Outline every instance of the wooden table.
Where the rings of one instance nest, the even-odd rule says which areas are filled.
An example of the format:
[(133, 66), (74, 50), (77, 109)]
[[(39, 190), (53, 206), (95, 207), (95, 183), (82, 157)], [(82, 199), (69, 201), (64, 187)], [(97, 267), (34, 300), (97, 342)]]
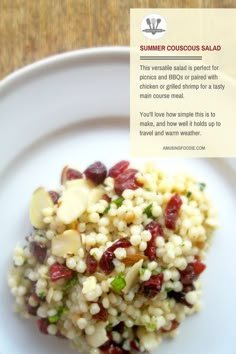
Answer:
[(131, 8), (184, 7), (235, 7), (236, 3), (235, 0), (132, 0), (12, 0), (0, 0), (0, 79), (13, 71), (37, 60), (54, 54), (77, 49), (96, 46), (129, 45), (129, 9)]

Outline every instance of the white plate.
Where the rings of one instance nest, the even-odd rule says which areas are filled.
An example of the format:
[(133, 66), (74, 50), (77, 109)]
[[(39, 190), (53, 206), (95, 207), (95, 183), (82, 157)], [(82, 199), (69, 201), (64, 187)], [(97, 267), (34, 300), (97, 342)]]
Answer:
[[(0, 158), (0, 183), (1, 246), (0, 269), (1, 275), (0, 292), (1, 296), (0, 307), (0, 354), (75, 354), (65, 341), (38, 333), (35, 322), (21, 319), (11, 311), (13, 300), (6, 283), (6, 273), (10, 263), (11, 253), (16, 243), (22, 243), (30, 230), (28, 218), (28, 204), (32, 191), (41, 184), (49, 188), (57, 186), (61, 169), (66, 164), (75, 162), (83, 168), (98, 159), (108, 164), (129, 156), (129, 53), (127, 48), (105, 48), (78, 51), (53, 57), (32, 65), (11, 75), (0, 83), (0, 139), (1, 143)], [(221, 228), (217, 233), (207, 261), (208, 266), (203, 278), (204, 287), (203, 298), (204, 307), (202, 312), (189, 318), (181, 325), (179, 336), (174, 340), (164, 342), (158, 349), (158, 354), (224, 354), (236, 354), (235, 327), (236, 308), (235, 304), (236, 296), (235, 218), (236, 214), (235, 191), (235, 182), (236, 172), (226, 159), (162, 159), (156, 161), (166, 169), (175, 170), (182, 167), (198, 176), (199, 180), (207, 182), (209, 190), (219, 210)], [(236, 161), (230, 160), (231, 164)]]

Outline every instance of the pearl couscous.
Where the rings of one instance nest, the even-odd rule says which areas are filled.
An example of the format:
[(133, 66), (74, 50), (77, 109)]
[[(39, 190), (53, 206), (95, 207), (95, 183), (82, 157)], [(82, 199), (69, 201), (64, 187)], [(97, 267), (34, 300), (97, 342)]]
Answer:
[(211, 236), (217, 225), (216, 213), (206, 194), (206, 185), (190, 176), (181, 174), (173, 176), (169, 176), (150, 163), (141, 171), (129, 167), (129, 161), (120, 161), (108, 171), (103, 163), (97, 162), (91, 165), (82, 173), (75, 169), (67, 166), (62, 170), (61, 187), (56, 191), (49, 191), (41, 187), (34, 192), (30, 203), (29, 216), (34, 229), (27, 238), (25, 247), (16, 246), (13, 255), (13, 265), (9, 272), (8, 283), (15, 300), (15, 310), (27, 318), (35, 317), (41, 333), (48, 334), (69, 340), (75, 348), (84, 353), (126, 353), (149, 352), (155, 349), (166, 336), (174, 336), (185, 317), (192, 314), (200, 309), (201, 285), (198, 278), (207, 266), (203, 263), (210, 242)]

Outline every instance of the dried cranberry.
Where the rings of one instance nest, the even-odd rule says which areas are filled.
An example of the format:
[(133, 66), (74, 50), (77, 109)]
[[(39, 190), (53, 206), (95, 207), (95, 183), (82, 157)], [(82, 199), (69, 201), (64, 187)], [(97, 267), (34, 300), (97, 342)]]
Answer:
[(92, 254), (87, 254), (86, 260), (87, 272), (90, 274), (94, 273), (96, 270), (98, 262), (97, 261), (94, 256), (90, 255)]
[(174, 330), (179, 326), (179, 322), (178, 322), (175, 320), (173, 320), (171, 326), (172, 327), (168, 330), (164, 329), (163, 327), (162, 332), (163, 333), (168, 333)]
[(123, 333), (125, 328), (125, 323), (122, 321), (120, 322), (112, 328), (112, 331), (116, 331), (120, 333)]
[(144, 295), (146, 297), (150, 299), (156, 296), (161, 290), (164, 276), (163, 273), (161, 273), (157, 275), (152, 275), (149, 280), (142, 282), (140, 289), (140, 290)]
[(194, 284), (191, 284), (187, 285), (183, 285), (183, 290), (182, 290), (185, 294), (191, 291), (194, 291), (195, 289), (195, 288)]
[(124, 354), (126, 351), (118, 346), (119, 345), (116, 345), (112, 347), (109, 349), (109, 354)]
[(129, 353), (129, 352), (120, 347), (118, 344), (111, 340), (106, 341), (103, 345), (99, 347), (100, 351), (101, 351), (106, 354), (124, 354)]
[(102, 197), (102, 199), (108, 202), (109, 204), (111, 200), (111, 198), (106, 194), (104, 194)]
[(130, 344), (131, 348), (135, 350), (136, 352), (140, 352), (140, 349), (136, 340), (132, 339), (134, 340), (131, 340)]
[(109, 340), (107, 340), (104, 344), (99, 347), (100, 350), (105, 353), (108, 353), (111, 346), (113, 342), (110, 338)]
[(107, 170), (105, 165), (99, 161), (98, 161), (88, 166), (84, 173), (87, 179), (91, 180), (95, 185), (99, 185), (99, 184), (103, 183), (103, 182), (107, 175)]
[(134, 190), (141, 186), (142, 186), (142, 184), (136, 181), (135, 175), (136, 175), (138, 171), (135, 169), (127, 169), (116, 177), (115, 179), (114, 188), (115, 192), (117, 195), (121, 195), (122, 194), (124, 190), (129, 189)]
[(31, 306), (29, 303), (29, 299), (31, 296), (31, 294), (29, 294), (25, 296), (25, 305), (27, 309), (28, 313), (34, 316), (36, 316), (38, 307), (40, 305), (35, 306)]
[(190, 262), (185, 269), (181, 271), (181, 275), (180, 279), (183, 285), (191, 285), (192, 283), (196, 278), (196, 276), (193, 265)]
[(126, 238), (122, 238), (118, 240), (109, 247), (108, 249), (114, 252), (117, 248), (127, 248), (131, 246), (131, 245), (130, 241)]
[(206, 266), (205, 264), (200, 261), (196, 260), (198, 261), (191, 263), (189, 263), (193, 265), (194, 269), (196, 275), (198, 276), (205, 270)]
[(51, 281), (54, 282), (58, 280), (63, 278), (66, 279), (71, 279), (73, 276), (73, 271), (65, 266), (59, 263), (55, 263), (50, 267), (49, 272)]
[(47, 253), (47, 249), (46, 244), (33, 241), (33, 242), (30, 243), (30, 251), (37, 260), (39, 263), (43, 263), (45, 259)]
[(102, 270), (105, 274), (107, 274), (111, 273), (114, 268), (114, 265), (112, 261), (115, 257), (114, 252), (117, 248), (127, 248), (131, 246), (131, 244), (129, 240), (125, 238), (123, 238), (118, 240), (105, 251), (102, 256), (99, 262), (99, 265)]
[(66, 181), (77, 179), (81, 179), (83, 178), (83, 174), (77, 170), (70, 168), (69, 167), (66, 171), (66, 177), (65, 175)]
[(42, 299), (37, 295), (36, 290), (36, 282), (31, 282), (30, 296), (32, 296), (36, 302), (40, 302)]
[(150, 241), (147, 242), (147, 247), (145, 251), (145, 255), (150, 259), (148, 260), (154, 261), (156, 258), (156, 237), (159, 236), (164, 236), (163, 233), (162, 226), (158, 223), (154, 221), (153, 221), (146, 225), (145, 230), (149, 230), (151, 234), (151, 238)]
[(61, 330), (58, 330), (56, 334), (56, 337), (64, 339), (66, 339), (68, 338), (59, 331)]
[(49, 324), (48, 319), (41, 318), (37, 320), (37, 324), (39, 329), (41, 333), (46, 334), (48, 334), (48, 332), (47, 328)]
[(192, 282), (197, 279), (200, 274), (205, 270), (206, 266), (205, 264), (199, 261), (197, 261), (195, 262), (189, 263), (186, 268), (182, 271), (181, 272), (181, 281), (183, 285), (192, 285)]
[(112, 167), (110, 169), (108, 175), (109, 176), (113, 178), (115, 178), (127, 169), (130, 163), (128, 162), (130, 161), (123, 160), (117, 163)]
[(58, 200), (60, 197), (59, 193), (58, 193), (54, 191), (50, 191), (47, 193), (49, 193), (54, 204), (57, 204)]
[(112, 261), (114, 258), (114, 253), (108, 250), (106, 250), (103, 254), (99, 262), (99, 265), (101, 269), (102, 269), (105, 274), (108, 274), (112, 272), (114, 268), (114, 265)]
[(96, 303), (99, 305), (100, 309), (100, 310), (96, 315), (95, 313), (92, 317), (97, 320), (106, 322), (108, 318), (108, 313), (107, 308), (106, 310), (101, 302)]
[(177, 292), (173, 290), (169, 292), (168, 293), (168, 297), (171, 298), (176, 299), (174, 300), (178, 303), (180, 303), (190, 308), (194, 306), (186, 301), (185, 296), (186, 295), (185, 292)]
[(170, 229), (173, 230), (175, 230), (177, 219), (179, 214), (179, 210), (182, 204), (182, 201), (179, 195), (177, 193), (175, 194), (174, 194), (168, 202), (164, 212), (165, 222), (165, 226)]

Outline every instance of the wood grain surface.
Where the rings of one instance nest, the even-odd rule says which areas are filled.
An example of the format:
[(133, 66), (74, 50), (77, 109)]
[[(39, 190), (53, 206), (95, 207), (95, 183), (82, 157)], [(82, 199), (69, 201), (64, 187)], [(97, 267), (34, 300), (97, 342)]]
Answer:
[(129, 0), (13, 0), (0, 0), (0, 79), (17, 69), (42, 58), (58, 53), (82, 48), (98, 46), (129, 45), (129, 12), (130, 8), (158, 8), (209, 7), (207, 8), (222, 7), (227, 8), (236, 6), (236, 0)]

